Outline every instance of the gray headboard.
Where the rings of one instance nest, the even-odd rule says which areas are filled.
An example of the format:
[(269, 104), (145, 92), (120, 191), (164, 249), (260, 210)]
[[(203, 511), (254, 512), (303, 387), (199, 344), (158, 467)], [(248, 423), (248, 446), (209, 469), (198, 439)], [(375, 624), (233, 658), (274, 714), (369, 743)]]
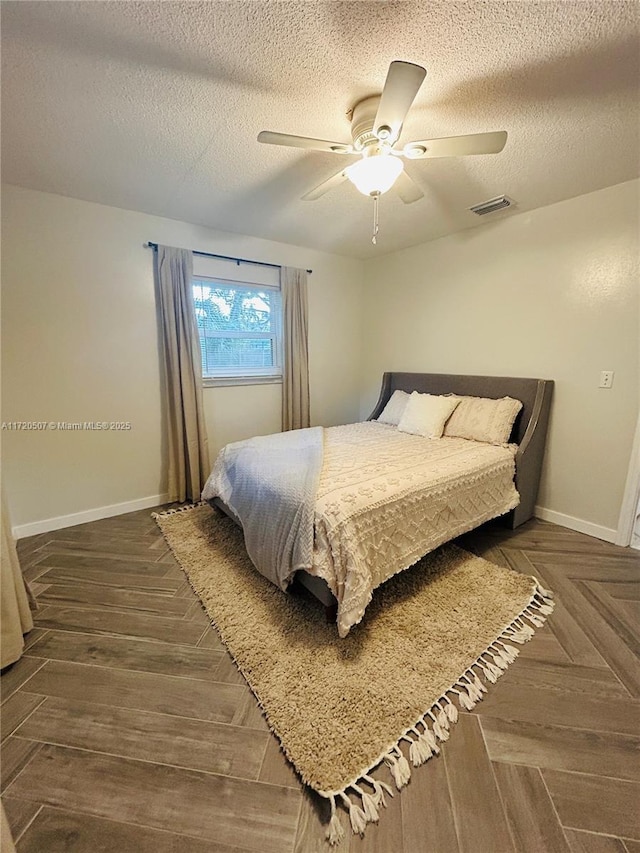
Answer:
[(516, 455), (516, 483), (521, 499), (519, 506), (508, 515), (509, 524), (514, 528), (532, 517), (537, 495), (541, 472), (554, 382), (550, 380), (525, 378), (396, 372), (388, 372), (383, 375), (380, 397), (368, 420), (377, 418), (395, 390), (436, 394), (452, 393), (457, 395), (496, 398), (510, 396), (523, 402), (523, 408), (516, 419), (510, 440), (519, 445)]

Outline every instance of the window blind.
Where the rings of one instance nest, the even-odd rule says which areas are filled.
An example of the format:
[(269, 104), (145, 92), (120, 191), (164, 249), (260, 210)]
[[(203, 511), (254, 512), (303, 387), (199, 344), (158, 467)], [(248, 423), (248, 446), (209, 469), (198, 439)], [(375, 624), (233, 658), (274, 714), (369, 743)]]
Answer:
[(247, 377), (281, 377), (281, 296), (279, 288), (264, 284), (255, 284), (210, 278), (199, 275), (193, 279), (194, 306), (198, 325), (204, 378)]

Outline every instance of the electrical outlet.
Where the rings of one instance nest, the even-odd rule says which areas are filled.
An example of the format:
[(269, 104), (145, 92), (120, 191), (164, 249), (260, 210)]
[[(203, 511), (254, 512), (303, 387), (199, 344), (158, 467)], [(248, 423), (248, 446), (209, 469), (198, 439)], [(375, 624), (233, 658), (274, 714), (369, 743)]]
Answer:
[(613, 383), (614, 375), (614, 371), (610, 370), (603, 370), (600, 374), (600, 380), (599, 387), (608, 389), (612, 387)]

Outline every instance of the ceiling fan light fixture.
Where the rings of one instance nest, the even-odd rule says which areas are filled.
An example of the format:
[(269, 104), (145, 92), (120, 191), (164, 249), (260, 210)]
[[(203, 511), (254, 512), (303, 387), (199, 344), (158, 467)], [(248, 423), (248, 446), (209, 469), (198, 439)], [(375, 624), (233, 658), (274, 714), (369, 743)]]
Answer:
[(391, 156), (386, 152), (372, 156), (366, 157), (348, 167), (345, 171), (348, 178), (361, 193), (368, 196), (382, 194), (386, 192), (391, 188), (402, 171), (404, 167), (402, 162), (399, 158)]

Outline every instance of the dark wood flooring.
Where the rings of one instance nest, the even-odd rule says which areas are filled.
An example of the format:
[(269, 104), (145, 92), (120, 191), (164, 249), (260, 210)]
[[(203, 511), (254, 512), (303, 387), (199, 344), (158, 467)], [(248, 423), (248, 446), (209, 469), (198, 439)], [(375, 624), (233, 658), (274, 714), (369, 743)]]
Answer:
[[(41, 608), (24, 657), (2, 675), (2, 798), (20, 853), (242, 853), (327, 853), (322, 821), (327, 819), (325, 804), (304, 792), (268, 730), (254, 698), (214, 632), (147, 510), (22, 540), (18, 545), (24, 572), (35, 591)], [(640, 853), (640, 668), (639, 663), (640, 554), (546, 523), (533, 521), (513, 533), (493, 524), (462, 538), (461, 545), (494, 561), (534, 575), (556, 592), (557, 610), (477, 708), (461, 717), (440, 756), (414, 771), (410, 785), (391, 800), (378, 825), (369, 827), (363, 840), (348, 833), (339, 853)]]

